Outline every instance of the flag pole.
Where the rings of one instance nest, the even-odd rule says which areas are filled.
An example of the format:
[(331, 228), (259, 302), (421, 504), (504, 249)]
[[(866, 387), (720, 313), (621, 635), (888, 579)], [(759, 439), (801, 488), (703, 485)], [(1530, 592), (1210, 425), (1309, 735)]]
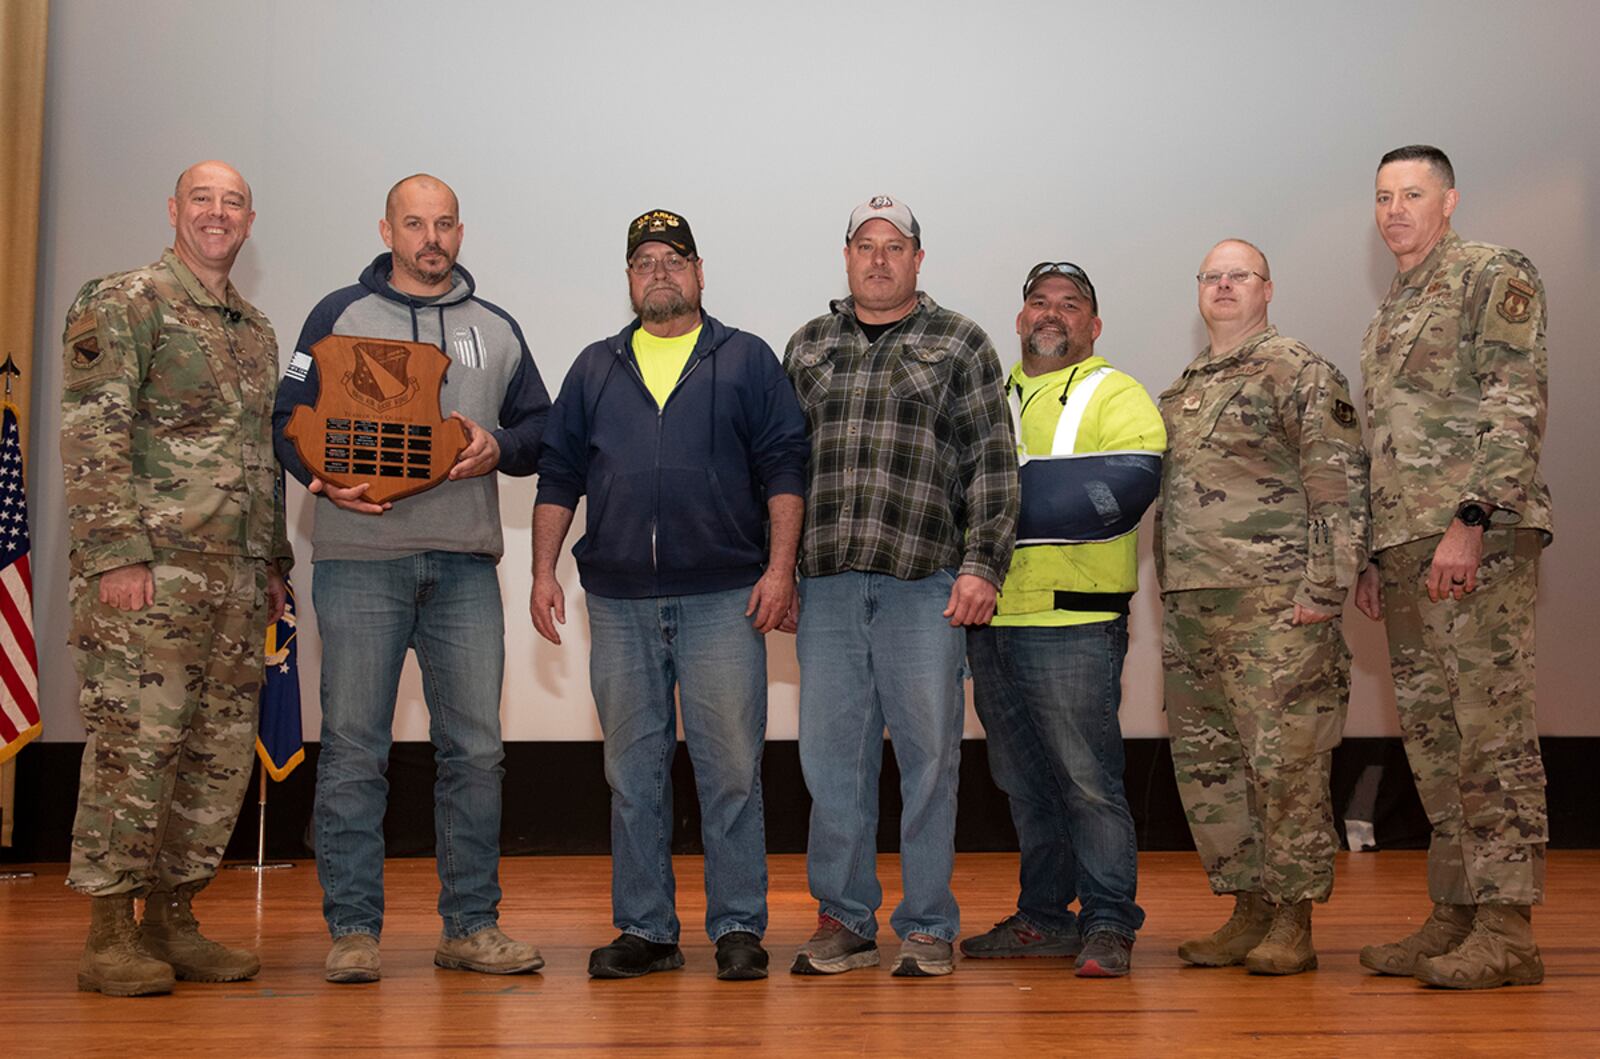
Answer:
[(289, 869), (295, 866), (292, 862), (284, 861), (268, 863), (264, 859), (268, 779), (267, 771), (263, 763), (260, 767), (260, 780), (258, 794), (258, 832), (257, 855), (254, 863), (226, 865), (227, 869), (260, 872)]

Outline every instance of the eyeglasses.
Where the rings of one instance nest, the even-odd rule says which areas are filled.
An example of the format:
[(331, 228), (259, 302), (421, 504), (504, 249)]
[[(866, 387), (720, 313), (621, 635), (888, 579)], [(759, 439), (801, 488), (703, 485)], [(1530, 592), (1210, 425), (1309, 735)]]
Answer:
[(1201, 286), (1216, 286), (1225, 276), (1233, 286), (1240, 286), (1248, 283), (1252, 275), (1265, 281), (1269, 278), (1253, 270), (1235, 269), (1227, 271), (1207, 271), (1196, 274), (1196, 278)]
[(667, 254), (660, 257), (637, 257), (627, 263), (628, 269), (636, 275), (645, 276), (653, 274), (659, 267), (670, 273), (682, 272), (695, 258), (687, 258), (677, 254)]
[(1092, 282), (1086, 272), (1079, 266), (1070, 262), (1041, 262), (1030, 269), (1023, 286), (1023, 295), (1025, 299), (1033, 286), (1041, 278), (1050, 275), (1061, 275), (1083, 288), (1091, 299), (1091, 310), (1097, 314), (1097, 297)]

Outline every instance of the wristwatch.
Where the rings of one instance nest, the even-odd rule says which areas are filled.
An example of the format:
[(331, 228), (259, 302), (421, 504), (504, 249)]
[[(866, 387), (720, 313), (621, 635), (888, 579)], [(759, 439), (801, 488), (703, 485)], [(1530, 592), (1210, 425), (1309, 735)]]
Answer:
[(1461, 505), (1458, 509), (1455, 516), (1462, 524), (1468, 527), (1485, 527), (1490, 521), (1490, 511), (1481, 504), (1474, 502), (1468, 502)]

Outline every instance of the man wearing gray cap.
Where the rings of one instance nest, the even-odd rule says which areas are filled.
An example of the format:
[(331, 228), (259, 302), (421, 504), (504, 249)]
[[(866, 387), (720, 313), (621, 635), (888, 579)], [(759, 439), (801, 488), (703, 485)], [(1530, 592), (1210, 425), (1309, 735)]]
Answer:
[(1093, 348), (1101, 330), (1096, 292), (1085, 270), (1069, 262), (1042, 262), (1027, 274), (1017, 323), (1022, 358), (1008, 379), (1020, 446), (1021, 503), (1016, 550), (990, 626), (972, 629), (968, 641), (977, 712), (985, 727), (992, 775), (1008, 797), (1022, 852), (1017, 912), (960, 945), (966, 957), (1074, 956), (1079, 977), (1121, 977), (1130, 971), (1131, 946), (1145, 915), (1135, 901), (1137, 847), (1134, 823), (1123, 787), (1124, 755), (1118, 715), (1130, 600), (1138, 586), (1138, 524), (1158, 493), (1166, 432), (1159, 411), (1143, 387), (1130, 376), (1115, 370)]
[(882, 897), (875, 861), (883, 730), (889, 730), (901, 779), (901, 856), (904, 897), (890, 919), (902, 945), (893, 973), (903, 976), (949, 975), (960, 913), (951, 890), (967, 626), (988, 623), (1011, 554), (1018, 504), (1016, 456), (997, 354), (985, 333), (966, 317), (942, 308), (915, 286), (923, 255), (919, 224), (905, 203), (880, 195), (855, 208), (847, 227), (844, 254), (850, 294), (796, 332), (784, 360), (806, 416), (812, 445), (807, 506), (801, 549), (797, 651), (801, 670), (799, 733), (802, 766), (813, 801), (808, 848), (808, 884), (819, 905), (818, 930), (795, 956), (794, 974), (832, 974), (878, 964), (876, 911)]

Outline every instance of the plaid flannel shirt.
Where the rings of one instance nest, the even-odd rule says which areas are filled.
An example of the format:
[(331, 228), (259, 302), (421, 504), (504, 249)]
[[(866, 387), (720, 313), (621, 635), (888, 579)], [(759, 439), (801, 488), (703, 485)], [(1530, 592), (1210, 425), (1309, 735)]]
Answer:
[(807, 418), (812, 447), (800, 568), (805, 576), (821, 576), (849, 570), (886, 573), (901, 579), (917, 579), (951, 566), (1000, 586), (1011, 559), (1019, 501), (1016, 449), (998, 356), (988, 337), (976, 324), (918, 292), (916, 309), (869, 346), (854, 316), (853, 298), (830, 303), (831, 312), (804, 325), (788, 343), (784, 362)]

